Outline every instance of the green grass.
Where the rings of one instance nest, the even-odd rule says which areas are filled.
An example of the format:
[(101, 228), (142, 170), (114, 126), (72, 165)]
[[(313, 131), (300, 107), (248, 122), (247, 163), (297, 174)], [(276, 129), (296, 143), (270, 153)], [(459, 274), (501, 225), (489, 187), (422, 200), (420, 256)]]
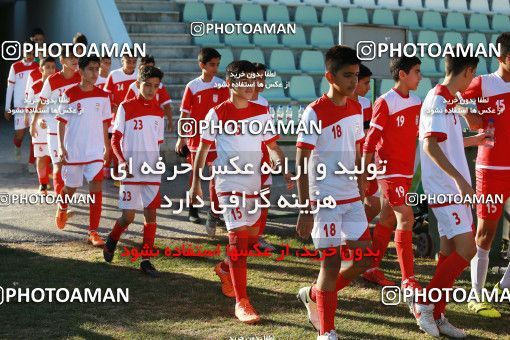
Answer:
[[(25, 304), (12, 303), (0, 305), (0, 338), (36, 338), (111, 339), (116, 338), (143, 339), (166, 338), (222, 339), (271, 336), (277, 339), (314, 339), (316, 334), (308, 322), (304, 308), (295, 296), (299, 288), (313, 281), (318, 271), (318, 262), (292, 256), (278, 262), (273, 258), (249, 258), (248, 293), (263, 322), (251, 327), (240, 323), (234, 318), (234, 300), (223, 297), (219, 282), (212, 269), (220, 258), (158, 258), (153, 262), (162, 273), (162, 278), (154, 279), (143, 276), (138, 269), (138, 263), (133, 263), (117, 254), (113, 264), (105, 264), (100, 250), (81, 243), (74, 242), (49, 245), (15, 244), (0, 246), (1, 271), (0, 282), (1, 287), (61, 287), (76, 288), (115, 287), (130, 288), (130, 302), (115, 304), (73, 303), (61, 304), (57, 303)], [(335, 326), (342, 339), (406, 339), (427, 338), (419, 330), (405, 305), (385, 306), (380, 302), (380, 289), (361, 280), (357, 280), (349, 287), (340, 292)], [(510, 339), (509, 304), (502, 306), (503, 318), (498, 320), (488, 320), (469, 313), (465, 305), (450, 304), (446, 313), (452, 323), (467, 330), (471, 338)], [(434, 269), (432, 260), (416, 259), (416, 268), (419, 280), (424, 283), (429, 280)], [(399, 270), (392, 250), (382, 264), (390, 278), (399, 281)], [(269, 240), (277, 244), (289, 243), (294, 249), (304, 245), (292, 238), (280, 238), (270, 235)], [(178, 245), (189, 240), (166, 240), (156, 245), (161, 247)], [(465, 271), (457, 285), (469, 288), (469, 273)], [(217, 243), (197, 238), (193, 244), (200, 244), (212, 249)], [(493, 284), (499, 276), (489, 275), (488, 282)], [(223, 235), (219, 239), (223, 246), (227, 238)], [(128, 246), (135, 245), (128, 239)]]

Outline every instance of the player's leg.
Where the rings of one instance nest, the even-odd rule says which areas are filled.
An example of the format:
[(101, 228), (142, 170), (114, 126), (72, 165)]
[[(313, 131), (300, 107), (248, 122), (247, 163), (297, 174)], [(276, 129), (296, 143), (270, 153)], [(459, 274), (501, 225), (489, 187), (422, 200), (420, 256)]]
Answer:
[(21, 158), (21, 148), (23, 139), (25, 132), (24, 116), (20, 114), (15, 114), (14, 117), (14, 130), (13, 143), (15, 147), (14, 149), (15, 151), (15, 158), (18, 162)]
[(368, 186), (365, 193), (364, 205), (365, 209), (365, 213), (367, 217), (368, 222), (371, 222), (381, 211), (381, 204), (380, 197), (378, 197), (378, 185), (376, 180), (368, 181)]
[(372, 243), (372, 248), (378, 255), (374, 257), (371, 266), (362, 276), (364, 279), (382, 286), (395, 285), (395, 282), (387, 279), (384, 275), (380, 268), (380, 265), (385, 254), (393, 232), (396, 221), (396, 217), (387, 197), (385, 197), (383, 190), (383, 195), (381, 195), (381, 208), (379, 221), (376, 224), (373, 232)]
[[(199, 215), (199, 210), (198, 208), (193, 206), (190, 201), (190, 204), (188, 214), (188, 218), (190, 222), (197, 224), (201, 224), (201, 219)], [(190, 152), (188, 159), (189, 163), (190, 163), (191, 167), (193, 167), (194, 161), (196, 154), (195, 152)], [(193, 179), (193, 175), (191, 172), (190, 179), (190, 188)]]
[[(123, 209), (121, 217), (117, 219), (112, 230), (108, 236), (103, 249), (103, 255), (106, 262), (111, 262), (114, 256), (115, 251), (117, 244), (120, 239), (121, 235), (126, 231), (129, 225), (134, 221), (135, 215), (135, 210), (129, 209)], [(122, 191), (122, 185), (120, 189)]]
[[(271, 251), (275, 250), (274, 246), (265, 240), (264, 235), (265, 228), (267, 223), (267, 217), (269, 208), (264, 206), (261, 210), (261, 214), (259, 222), (259, 236), (258, 240), (260, 249), (265, 250), (267, 249)], [(270, 175), (268, 177), (263, 179), (264, 180), (263, 185), (261, 191), (261, 195), (264, 195), (265, 200), (270, 201), (270, 187), (272, 183), (272, 179)]]
[[(143, 243), (143, 247), (146, 247), (151, 250), (154, 248), (155, 237), (157, 228), (156, 217), (157, 210), (161, 205), (161, 196), (159, 190), (159, 186), (151, 185), (141, 186), (142, 201), (144, 206), (144, 220)], [(152, 277), (158, 277), (161, 275), (150, 261), (150, 257), (142, 257), (142, 260), (140, 264), (140, 268), (143, 273)]]
[(68, 217), (69, 200), (71, 199), (75, 192), (77, 188), (83, 186), (84, 165), (67, 165), (62, 167), (62, 180), (64, 185), (57, 194), (62, 202), (58, 206), (56, 215), (55, 220), (56, 225), (59, 229), (63, 229), (65, 227)]
[[(209, 182), (209, 192), (210, 206), (211, 208), (208, 213), (205, 226), (206, 232), (210, 237), (214, 237), (216, 233), (216, 227), (222, 223), (219, 214), (215, 212), (219, 210), (219, 204), (218, 197), (215, 186), (215, 178), (213, 177)], [(207, 154), (206, 163), (211, 173), (212, 171), (213, 161), (216, 159), (217, 155), (215, 151), (212, 151)]]
[(89, 183), (89, 193), (92, 200), (89, 205), (89, 236), (88, 240), (93, 246), (102, 247), (104, 246), (104, 241), (97, 232), (101, 218), (102, 208), (102, 196), (103, 174), (103, 162), (95, 162), (84, 166), (84, 175)]

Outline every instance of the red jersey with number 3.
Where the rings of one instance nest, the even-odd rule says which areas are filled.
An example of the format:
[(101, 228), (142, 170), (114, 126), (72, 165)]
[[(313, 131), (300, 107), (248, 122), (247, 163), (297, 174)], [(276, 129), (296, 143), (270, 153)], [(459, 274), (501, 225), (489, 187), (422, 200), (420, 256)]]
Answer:
[[(412, 178), (414, 173), (414, 165), (416, 149), (416, 143), (418, 128), (421, 101), (419, 97), (411, 93), (405, 97), (394, 88), (384, 94), (375, 101), (373, 109), (373, 115), (370, 123), (370, 127), (363, 148), (364, 153), (370, 153), (377, 152), (376, 160), (387, 160), (385, 174), (377, 177), (379, 179), (394, 177), (399, 177)], [(376, 162), (379, 171), (384, 166)]]
[[(484, 97), (488, 99), (488, 103), (477, 103), (478, 111), (482, 113), (483, 124), (483, 128), (487, 129), (490, 118), (494, 119), (495, 134), (494, 138), (495, 142), (493, 147), (479, 146), (476, 162), (476, 168), (496, 170), (510, 170), (510, 158), (508, 148), (510, 144), (510, 82), (505, 82), (497, 72), (494, 73), (478, 76), (471, 83), (469, 87), (461, 96), (465, 99), (476, 99)], [(484, 110), (490, 110), (495, 113), (483, 113)]]

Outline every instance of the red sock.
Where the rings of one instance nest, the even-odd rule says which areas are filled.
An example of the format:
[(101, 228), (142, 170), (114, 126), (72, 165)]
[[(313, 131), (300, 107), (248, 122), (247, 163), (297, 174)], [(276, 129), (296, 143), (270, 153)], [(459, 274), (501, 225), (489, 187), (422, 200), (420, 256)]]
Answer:
[(41, 170), (38, 165), (37, 168), (36, 166), (38, 176), (39, 184), (43, 185), (47, 185), (49, 181), (48, 175), (49, 173), (47, 164), (45, 159), (43, 159), (37, 162), (43, 162), (44, 164)]
[(58, 195), (59, 196), (65, 198), (60, 205), (60, 208), (63, 210), (67, 210), (68, 208), (68, 201), (72, 196), (73, 195), (68, 195), (66, 189), (65, 191), (64, 189), (64, 187)]
[(89, 205), (90, 214), (89, 215), (89, 231), (96, 231), (99, 226), (100, 218), (101, 218), (102, 206), (102, 191), (98, 191), (100, 192), (90, 193), (91, 196), (94, 201), (94, 203), (91, 202)]
[(18, 148), (20, 148), (22, 144), (23, 139), (18, 139), (15, 137), (14, 136), (13, 141), (14, 145)]
[(114, 241), (118, 241), (120, 238), (122, 234), (127, 228), (129, 226), (121, 226), (118, 221), (116, 221), (111, 233), (110, 232), (110, 236)]
[(372, 249), (379, 252), (379, 255), (374, 257), (372, 265), (372, 268), (376, 268), (380, 266), (381, 261), (385, 254), (393, 232), (393, 228), (384, 225), (380, 223), (376, 223), (374, 230), (373, 237)]
[(215, 211), (218, 211), (219, 207), (219, 203), (218, 198), (215, 187), (215, 181), (213, 177), (209, 182), (210, 202), (211, 206), (211, 210), (214, 208)]
[(55, 171), (53, 174), (53, 180), (54, 190), (57, 195), (61, 192), (64, 187), (64, 182), (61, 173), (61, 171)]
[(222, 271), (227, 272), (231, 271), (230, 270), (229, 259), (228, 257), (226, 258), (220, 263), (220, 267)]
[(395, 243), (402, 276), (402, 281), (414, 275), (414, 255), (412, 245), (412, 230), (401, 230), (397, 229), (395, 233)]
[(30, 147), (29, 164), (33, 164), (35, 163), (34, 148), (33, 144), (32, 143), (31, 138), (29, 138)]
[(334, 291), (325, 291), (317, 290), (317, 307), (319, 316), (320, 324), (320, 330), (319, 334), (321, 335), (332, 330), (335, 330), (334, 319), (336, 311), (337, 303), (337, 293)]
[[(268, 211), (268, 208), (261, 208), (261, 214), (258, 222), (259, 224), (259, 233), (258, 235), (260, 236), (264, 234), (265, 227), (266, 227)], [(268, 191), (265, 194), (266, 199), (269, 200), (270, 196), (270, 191)]]
[[(247, 285), (247, 260), (246, 256), (238, 256), (236, 259), (230, 258), (230, 264), (229, 268), (232, 281), (236, 297), (236, 302), (238, 302), (242, 299), (247, 297), (246, 287)], [(233, 247), (239, 252), (246, 252), (248, 249), (248, 231), (244, 230), (240, 231), (229, 231), (229, 247)]]
[[(336, 288), (335, 288), (337, 292), (350, 284), (350, 280), (345, 279), (342, 275), (343, 274), (339, 274), (336, 283)], [(316, 286), (317, 285), (313, 285), (311, 290), (310, 291), (310, 297), (312, 301), (316, 302), (317, 300), (317, 292), (318, 290)]]
[(151, 250), (154, 247), (155, 235), (157, 227), (157, 223), (144, 223), (143, 240), (143, 246), (147, 245)]
[[(452, 287), (455, 281), (460, 275), (464, 269), (468, 266), (469, 262), (459, 255), (458, 253), (454, 251), (444, 260), (443, 260), (441, 264), (437, 266), (436, 271), (433, 277), (429, 283), (426, 288), (427, 294), (434, 288), (440, 289)], [(422, 297), (418, 302), (427, 304)], [(435, 299), (438, 297), (431, 294), (431, 298)]]
[[(441, 300), (436, 303), (435, 305), (433, 315), (434, 313), (434, 319), (437, 320), (441, 318), (441, 314), (444, 314), (446, 306), (446, 296), (443, 295)], [(440, 252), (439, 251), (439, 255), (436, 269), (449, 257), (444, 255)], [(453, 285), (454, 281), (453, 281), (449, 287), (453, 287)]]

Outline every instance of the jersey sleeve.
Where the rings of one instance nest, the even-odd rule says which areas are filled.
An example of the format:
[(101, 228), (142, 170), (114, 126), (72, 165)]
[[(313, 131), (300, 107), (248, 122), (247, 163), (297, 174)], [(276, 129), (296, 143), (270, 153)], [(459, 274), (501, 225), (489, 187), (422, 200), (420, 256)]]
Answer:
[(433, 101), (431, 108), (428, 112), (424, 112), (421, 119), (425, 120), (423, 122), (423, 138), (436, 137), (438, 142), (444, 142), (447, 138), (447, 120), (446, 105), (444, 101), (444, 98), (440, 96), (436, 96)]
[[(306, 133), (302, 131), (297, 135), (297, 141), (296, 145), (298, 148), (305, 149), (313, 150), (317, 143), (319, 135), (316, 131), (307, 131), (310, 133)], [(302, 117), (303, 126), (311, 126), (311, 122), (317, 123), (317, 116), (314, 110), (309, 106), (304, 110)]]
[(229, 91), (228, 87), (224, 86), (220, 88), (220, 96), (219, 101), (222, 102), (223, 102), (229, 99), (230, 95), (230, 91)]
[(371, 153), (375, 152), (376, 145), (380, 140), (384, 126), (385, 126), (389, 116), (389, 110), (388, 106), (386, 102), (383, 98), (380, 98), (375, 101), (373, 109), (373, 113), (367, 137), (363, 146), (363, 153)]
[(462, 98), (467, 99), (471, 99), (478, 98), (483, 96), (482, 91), (482, 78), (479, 76), (473, 79), (467, 89), (462, 94)]
[(160, 105), (161, 107), (171, 102), (171, 99), (167, 91), (164, 85), (159, 91), (159, 99)]
[(111, 108), (111, 104), (109, 96), (108, 96), (104, 98), (105, 103), (103, 106), (102, 114), (103, 122), (111, 121), (112, 119)]
[(122, 151), (121, 143), (125, 130), (125, 112), (123, 104), (120, 104), (117, 112), (115, 116), (115, 120), (113, 126), (113, 132), (111, 142), (112, 151), (119, 161), (119, 163), (125, 163), (126, 161)]
[(33, 101), (35, 101), (35, 96), (34, 91), (32, 87), (27, 88), (25, 92), (25, 103), (27, 108), (33, 108), (37, 107), (38, 103)]
[(165, 126), (164, 122), (164, 118), (162, 117), (158, 125), (159, 129), (159, 137), (158, 144), (162, 144), (164, 141)]
[(107, 78), (105, 84), (103, 88), (103, 90), (109, 93), (112, 93), (113, 91), (114, 85), (113, 81), (113, 77), (112, 77), (111, 73), (110, 73)]
[(188, 115), (191, 111), (192, 101), (193, 97), (193, 93), (192, 93), (190, 88), (188, 84), (185, 89), (184, 94), (182, 99), (180, 111), (183, 112), (188, 113)]
[[(202, 142), (208, 144), (212, 144), (216, 138), (216, 129), (204, 129), (201, 133), (200, 138), (200, 142)], [(216, 112), (213, 107), (211, 108), (204, 119), (206, 122), (205, 126), (213, 126), (218, 124), (219, 120), (219, 119)]]
[(14, 67), (15, 66), (11, 65), (9, 72), (7, 84), (5, 107), (6, 111), (10, 109), (11, 105), (12, 98), (14, 91), (14, 85), (16, 80)]
[(358, 120), (356, 123), (355, 132), (356, 142), (358, 143), (362, 142), (362, 141), (365, 136), (363, 126), (363, 115), (361, 112), (358, 116)]
[(124, 106), (122, 103), (118, 108), (115, 118), (113, 126), (113, 131), (114, 133), (118, 131), (119, 132), (123, 135), (125, 130), (125, 113)]
[(129, 88), (124, 99), (124, 101), (126, 101), (130, 99), (135, 98), (135, 93), (131, 88), (130, 86)]

